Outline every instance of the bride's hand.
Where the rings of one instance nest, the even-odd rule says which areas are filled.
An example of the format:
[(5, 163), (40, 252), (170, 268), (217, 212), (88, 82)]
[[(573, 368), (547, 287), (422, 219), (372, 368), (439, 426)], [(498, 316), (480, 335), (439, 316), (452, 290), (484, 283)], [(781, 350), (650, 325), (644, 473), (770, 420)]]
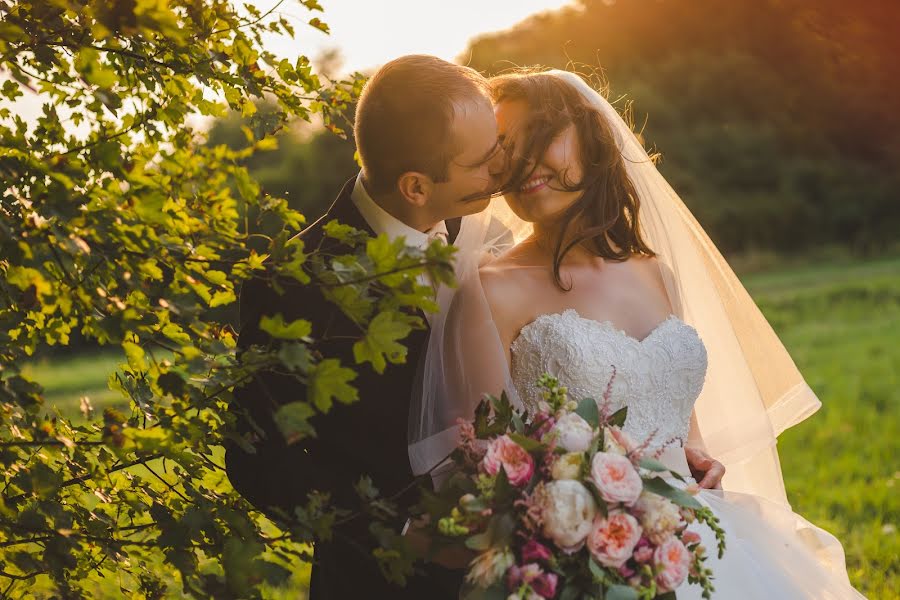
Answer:
[(705, 452), (699, 448), (685, 447), (685, 453), (687, 461), (693, 476), (697, 480), (700, 487), (707, 489), (722, 489), (721, 481), (725, 473), (725, 467)]

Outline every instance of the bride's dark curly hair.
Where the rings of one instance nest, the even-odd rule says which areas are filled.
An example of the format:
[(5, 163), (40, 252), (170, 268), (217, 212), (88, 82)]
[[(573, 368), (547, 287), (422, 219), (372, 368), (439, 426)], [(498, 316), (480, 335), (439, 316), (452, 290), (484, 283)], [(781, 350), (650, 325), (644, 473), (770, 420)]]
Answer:
[(560, 266), (567, 253), (578, 244), (606, 260), (621, 262), (635, 255), (656, 256), (641, 236), (638, 219), (639, 199), (633, 184), (626, 173), (624, 161), (612, 129), (605, 119), (578, 90), (563, 79), (548, 73), (531, 70), (499, 75), (489, 79), (493, 102), (524, 101), (528, 108), (527, 121), (513, 139), (504, 141), (511, 161), (509, 181), (504, 189), (518, 189), (531, 177), (553, 140), (571, 125), (575, 127), (580, 145), (583, 177), (581, 181), (569, 181), (566, 171), (555, 174), (564, 191), (583, 191), (580, 197), (560, 217), (562, 223), (573, 223), (577, 230), (562, 226), (555, 244), (553, 270), (555, 282), (560, 289), (567, 291), (560, 280)]

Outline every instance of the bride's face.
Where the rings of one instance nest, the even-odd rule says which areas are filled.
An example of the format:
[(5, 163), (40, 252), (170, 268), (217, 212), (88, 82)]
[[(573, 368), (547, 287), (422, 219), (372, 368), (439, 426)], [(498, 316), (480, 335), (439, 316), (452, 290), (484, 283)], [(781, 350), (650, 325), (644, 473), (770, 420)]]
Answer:
[[(581, 182), (583, 174), (580, 143), (574, 124), (570, 124), (556, 135), (541, 158), (537, 162), (532, 171), (529, 165), (530, 174), (525, 182), (504, 195), (509, 205), (518, 217), (528, 222), (550, 225), (559, 218), (582, 194), (582, 190), (570, 191), (566, 190)], [(518, 100), (500, 102), (494, 108), (500, 138), (512, 153), (512, 160), (516, 159), (516, 149), (526, 145), (528, 132), (529, 108), (526, 102)]]

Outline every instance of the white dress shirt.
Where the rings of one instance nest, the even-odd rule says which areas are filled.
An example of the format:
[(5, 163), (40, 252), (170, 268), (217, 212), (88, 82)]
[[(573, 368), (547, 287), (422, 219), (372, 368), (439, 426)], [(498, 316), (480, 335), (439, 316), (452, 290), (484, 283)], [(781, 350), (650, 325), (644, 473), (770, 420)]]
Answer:
[[(376, 235), (385, 234), (392, 240), (401, 236), (405, 237), (406, 245), (422, 249), (426, 248), (433, 239), (441, 239), (444, 243), (448, 243), (448, 232), (445, 222), (441, 221), (425, 232), (414, 229), (390, 214), (373, 200), (363, 184), (362, 170), (360, 171), (351, 194), (351, 199), (359, 211)], [(425, 272), (417, 278), (421, 285), (427, 285), (434, 288), (434, 284)], [(429, 323), (431, 320), (431, 313), (425, 313)]]

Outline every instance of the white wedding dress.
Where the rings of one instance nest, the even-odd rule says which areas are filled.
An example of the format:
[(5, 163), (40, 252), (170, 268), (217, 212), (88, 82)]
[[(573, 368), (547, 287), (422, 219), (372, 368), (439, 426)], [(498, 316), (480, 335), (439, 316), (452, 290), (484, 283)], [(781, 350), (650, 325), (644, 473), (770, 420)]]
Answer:
[[(511, 347), (512, 380), (525, 407), (534, 407), (541, 397), (536, 382), (544, 372), (556, 376), (569, 391), (569, 397), (578, 400), (589, 396), (600, 401), (615, 368), (616, 373), (610, 397), (612, 411), (628, 405), (628, 414), (624, 429), (638, 444), (652, 435), (651, 449), (675, 440), (659, 457), (669, 467), (690, 477), (682, 445), (688, 438), (692, 408), (703, 387), (707, 368), (707, 351), (696, 330), (673, 315), (660, 324), (644, 340), (637, 340), (608, 323), (586, 319), (572, 309), (559, 313), (541, 315), (523, 328)], [(714, 577), (714, 598), (775, 600), (863, 598), (848, 582), (841, 544), (832, 536), (781, 505), (747, 494), (704, 489), (695, 497), (713, 509), (726, 533), (726, 550), (722, 559), (717, 558), (715, 534), (703, 525), (693, 527), (702, 536)], [(686, 581), (675, 591), (679, 600), (701, 597), (701, 588)]]

